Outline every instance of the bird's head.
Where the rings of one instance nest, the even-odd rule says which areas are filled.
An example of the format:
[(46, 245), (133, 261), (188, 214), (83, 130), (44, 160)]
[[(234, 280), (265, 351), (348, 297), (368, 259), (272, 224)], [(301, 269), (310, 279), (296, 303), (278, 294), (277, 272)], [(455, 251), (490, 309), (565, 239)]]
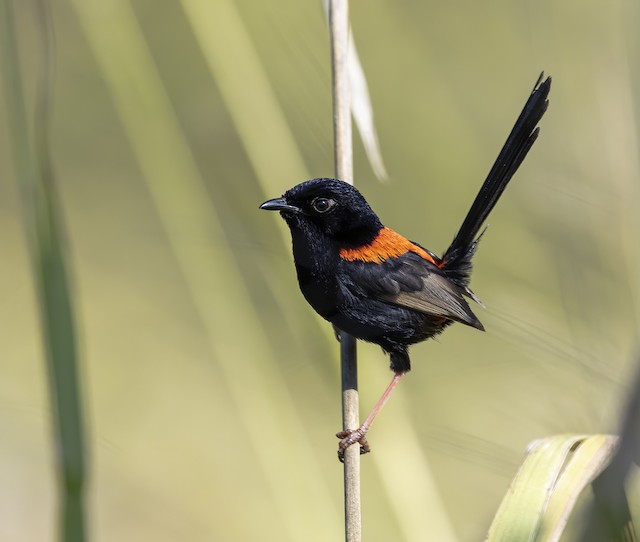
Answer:
[(261, 205), (259, 209), (279, 211), (291, 229), (305, 229), (312, 228), (337, 241), (351, 244), (355, 241), (359, 244), (366, 244), (372, 240), (383, 226), (379, 219), (359, 191), (351, 185), (340, 180), (325, 178), (316, 178), (299, 184), (290, 189), (280, 198), (268, 200)]

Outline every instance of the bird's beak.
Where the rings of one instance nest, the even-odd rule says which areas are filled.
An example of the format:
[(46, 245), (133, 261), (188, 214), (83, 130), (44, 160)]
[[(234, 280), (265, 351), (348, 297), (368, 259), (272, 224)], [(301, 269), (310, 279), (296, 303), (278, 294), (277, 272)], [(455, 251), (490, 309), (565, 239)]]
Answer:
[(286, 202), (285, 198), (282, 197), (269, 200), (261, 204), (259, 208), (263, 210), (280, 211), (286, 211), (295, 213), (300, 214), (304, 212), (298, 207), (291, 205)]

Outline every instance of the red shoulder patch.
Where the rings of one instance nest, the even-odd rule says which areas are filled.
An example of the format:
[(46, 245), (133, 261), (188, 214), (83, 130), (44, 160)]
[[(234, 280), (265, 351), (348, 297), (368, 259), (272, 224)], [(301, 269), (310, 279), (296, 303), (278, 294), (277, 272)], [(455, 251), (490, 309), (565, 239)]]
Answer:
[(339, 250), (339, 254), (342, 259), (349, 261), (360, 261), (376, 263), (380, 263), (391, 257), (397, 257), (408, 252), (413, 252), (435, 265), (439, 264), (430, 253), (418, 246), (396, 232), (384, 226), (380, 231), (375, 239), (371, 243), (355, 248), (348, 249), (344, 248)]

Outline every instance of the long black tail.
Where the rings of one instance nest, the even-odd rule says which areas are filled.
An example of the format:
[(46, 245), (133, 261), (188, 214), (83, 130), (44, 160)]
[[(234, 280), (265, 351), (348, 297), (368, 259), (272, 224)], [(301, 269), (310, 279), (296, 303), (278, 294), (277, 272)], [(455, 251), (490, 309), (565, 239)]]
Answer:
[(539, 130), (537, 126), (548, 106), (548, 96), (551, 84), (551, 77), (547, 77), (541, 84), (544, 74), (542, 73), (496, 160), (452, 243), (443, 256), (443, 268), (450, 278), (465, 288), (468, 283), (471, 267), (471, 260), (479, 240), (478, 233), (487, 217), (494, 207), (507, 185), (538, 137)]

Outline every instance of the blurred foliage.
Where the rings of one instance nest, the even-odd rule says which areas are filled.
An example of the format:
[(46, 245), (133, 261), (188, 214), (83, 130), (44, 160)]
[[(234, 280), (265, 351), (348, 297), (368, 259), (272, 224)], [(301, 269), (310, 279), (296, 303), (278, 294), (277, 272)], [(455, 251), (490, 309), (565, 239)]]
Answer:
[[(320, 2), (227, 0), (201, 1), (60, 0), (52, 4), (57, 40), (57, 71), (52, 151), (67, 228), (84, 362), (82, 369), (91, 454), (90, 527), (94, 540), (330, 540), (342, 538), (342, 472), (335, 455), (340, 409), (337, 347), (328, 326), (312, 313), (297, 290), (286, 230), (276, 217), (257, 212), (258, 204), (308, 177), (332, 175), (329, 48)], [(437, 527), (465, 542), (483, 537), (529, 440), (555, 433), (602, 433), (613, 430), (633, 368), (628, 361), (636, 343), (639, 293), (637, 90), (636, 13), (628, 2), (426, 2), (373, 0), (351, 5), (351, 20), (370, 91), (390, 183), (376, 183), (357, 142), (355, 180), (385, 223), (438, 252), (449, 243), (541, 69), (555, 77), (550, 109), (542, 123), (542, 135), (495, 212), (478, 254), (472, 287), (488, 307), (481, 315), (487, 334), (455, 326), (436, 341), (413, 348), (414, 369), (369, 435), (373, 453), (363, 459), (363, 511), (365, 540), (426, 540)], [(51, 540), (54, 532), (55, 476), (35, 302), (6, 123), (0, 125), (0, 246), (5, 250), (0, 273), (0, 435), (0, 539), (14, 541)], [(389, 378), (386, 359), (376, 347), (360, 345), (361, 408), (370, 407)], [(16, 3), (29, 105), (39, 64), (33, 4)]]
[(7, 126), (10, 137), (12, 160), (21, 193), (24, 229), (28, 239), (33, 285), (37, 297), (41, 339), (45, 356), (49, 390), (50, 419), (56, 459), (57, 496), (57, 538), (66, 542), (81, 542), (85, 540), (85, 487), (86, 459), (81, 389), (78, 376), (78, 360), (74, 310), (67, 267), (64, 228), (55, 187), (55, 174), (51, 162), (49, 128), (51, 119), (54, 47), (52, 21), (45, 2), (36, 3), (41, 61), (32, 126), (27, 117), (16, 22), (12, 0), (0, 3), (0, 19), (2, 83), (8, 120)]

